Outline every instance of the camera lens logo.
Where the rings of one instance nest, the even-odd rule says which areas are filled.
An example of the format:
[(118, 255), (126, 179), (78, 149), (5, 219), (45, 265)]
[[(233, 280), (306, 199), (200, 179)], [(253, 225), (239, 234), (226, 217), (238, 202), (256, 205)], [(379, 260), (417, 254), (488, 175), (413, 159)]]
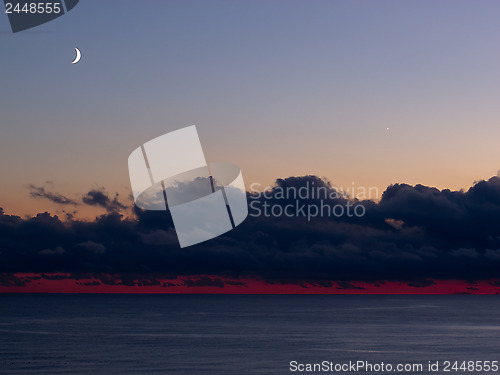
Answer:
[(51, 0), (47, 1), (39, 0), (4, 0), (5, 8), (5, 12), (8, 16), (11, 27), (14, 33), (32, 28), (56, 19), (72, 9), (78, 4), (79, 0)]
[(240, 168), (231, 164), (221, 163), (211, 163), (207, 165), (195, 125), (165, 134), (149, 141), (132, 152), (128, 160), (130, 179), (134, 199), (137, 206), (146, 210), (170, 210), (181, 248), (187, 247), (216, 237), (234, 228), (245, 220), (248, 214), (246, 192)]

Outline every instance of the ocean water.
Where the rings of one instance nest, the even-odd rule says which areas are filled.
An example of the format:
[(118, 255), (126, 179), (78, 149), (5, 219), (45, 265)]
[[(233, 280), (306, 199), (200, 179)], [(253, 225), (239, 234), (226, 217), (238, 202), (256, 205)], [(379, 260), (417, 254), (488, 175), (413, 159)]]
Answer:
[[(425, 366), (423, 371), (380, 371), (376, 373), (428, 373), (428, 361), (440, 361), (439, 374), (500, 373), (500, 371), (443, 371), (444, 361), (500, 361), (500, 298), (496, 296), (331, 296), (139, 295), (0, 295), (0, 374), (177, 374), (181, 375), (212, 374), (224, 375), (261, 374), (313, 374), (309, 372), (291, 371), (290, 362), (303, 363), (366, 361), (373, 363), (409, 364), (420, 363)], [(348, 373), (340, 371), (315, 373)]]

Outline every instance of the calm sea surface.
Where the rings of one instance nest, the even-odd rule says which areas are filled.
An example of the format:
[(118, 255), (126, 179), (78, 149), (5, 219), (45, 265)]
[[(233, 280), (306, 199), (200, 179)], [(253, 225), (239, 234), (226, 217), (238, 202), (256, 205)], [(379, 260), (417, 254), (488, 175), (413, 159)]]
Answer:
[[(373, 363), (422, 363), (427, 366), (428, 361), (500, 360), (500, 297), (494, 296), (209, 296), (141, 295), (0, 295), (0, 374), (190, 374), (235, 374), (300, 374), (290, 371), (290, 361), (306, 364), (327, 361), (338, 363), (361, 360)], [(443, 372), (442, 367), (437, 374), (467, 374), (471, 372)]]

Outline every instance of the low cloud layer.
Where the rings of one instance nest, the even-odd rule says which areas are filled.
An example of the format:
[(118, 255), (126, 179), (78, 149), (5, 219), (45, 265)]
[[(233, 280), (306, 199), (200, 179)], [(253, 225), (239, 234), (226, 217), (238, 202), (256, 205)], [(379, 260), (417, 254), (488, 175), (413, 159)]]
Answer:
[[(126, 207), (116, 199), (90, 192), (82, 200), (82, 204), (98, 205), (109, 211), (92, 222), (71, 219), (64, 221), (45, 212), (28, 219), (8, 215), (0, 209), (0, 272), (58, 272), (81, 273), (188, 275), (254, 276), (279, 280), (336, 280), (351, 281), (398, 280), (415, 281), (433, 279), (483, 280), (500, 277), (500, 178), (495, 177), (477, 183), (467, 191), (440, 190), (420, 185), (395, 184), (388, 187), (379, 202), (350, 200), (344, 197), (329, 197), (321, 202), (328, 205), (364, 205), (364, 216), (300, 217), (249, 217), (237, 228), (218, 238), (184, 249), (179, 247), (169, 212), (143, 211), (135, 207), (134, 218), (125, 218), (118, 212)], [(249, 195), (249, 201), (284, 206), (288, 204), (321, 204), (319, 198), (295, 199), (278, 196), (280, 187), (311, 188), (311, 184), (335, 190), (330, 184), (314, 176), (303, 176), (277, 180), (276, 189), (261, 197)], [(62, 195), (51, 193), (53, 199), (69, 199)], [(48, 199), (47, 191), (38, 191)]]

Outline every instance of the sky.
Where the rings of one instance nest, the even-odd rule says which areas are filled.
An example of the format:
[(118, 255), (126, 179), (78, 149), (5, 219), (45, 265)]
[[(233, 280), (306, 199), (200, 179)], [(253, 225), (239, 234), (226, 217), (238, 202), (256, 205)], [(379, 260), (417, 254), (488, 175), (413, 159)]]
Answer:
[[(161, 1), (135, 2), (82, 0), (69, 14), (36, 28), (12, 35), (6, 15), (0, 17), (0, 127), (0, 208), (21, 215), (60, 209), (49, 202), (29, 198), (29, 184), (62, 191), (67, 196), (80, 197), (90, 189), (102, 187), (125, 198), (130, 194), (127, 166), (128, 154), (142, 143), (173, 130), (196, 123), (207, 160), (230, 162), (241, 167), (247, 188), (255, 181), (266, 187), (279, 178), (312, 174), (326, 178), (337, 186), (377, 186), (381, 194), (389, 184), (399, 182), (465, 190), (478, 180), (491, 178), (500, 170), (498, 140), (500, 135), (498, 99), (500, 95), (499, 5), (497, 1)], [(76, 46), (82, 51), (82, 61), (72, 66)]]

